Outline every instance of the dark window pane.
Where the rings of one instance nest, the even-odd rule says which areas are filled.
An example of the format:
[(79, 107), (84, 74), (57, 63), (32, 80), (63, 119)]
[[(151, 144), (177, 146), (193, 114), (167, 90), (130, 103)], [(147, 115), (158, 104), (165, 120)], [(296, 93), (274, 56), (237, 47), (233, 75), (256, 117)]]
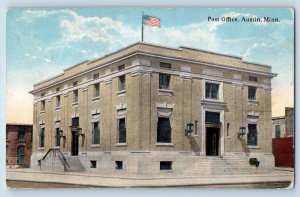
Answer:
[(252, 81), (257, 82), (257, 77), (249, 76), (249, 81)]
[(256, 87), (253, 87), (249, 86), (248, 89), (248, 99), (251, 100), (255, 100), (256, 98)]
[(125, 75), (123, 75), (119, 77), (119, 91), (125, 90)]
[(166, 68), (170, 69), (171, 68), (171, 64), (169, 63), (160, 62), (160, 67), (162, 68)]
[(100, 94), (99, 88), (99, 84), (94, 84), (94, 97), (98, 97)]
[(99, 122), (95, 122), (94, 124), (93, 122), (93, 144), (100, 144), (100, 133)]
[(78, 102), (78, 90), (74, 90), (73, 93), (73, 102)]
[(248, 127), (248, 133), (247, 137), (248, 141), (247, 144), (250, 145), (257, 145), (257, 131), (256, 124), (249, 124)]
[(123, 161), (115, 161), (116, 165), (116, 169), (121, 170), (123, 169)]
[(56, 128), (55, 142), (55, 146), (59, 147), (60, 145), (60, 129), (58, 128)]
[(206, 98), (214, 99), (218, 99), (218, 96), (219, 84), (207, 83), (206, 82), (205, 92), (206, 90), (205, 95), (206, 93)]
[(119, 72), (120, 71), (125, 69), (125, 65), (120, 65), (118, 68)]
[(25, 141), (25, 128), (23, 127), (19, 127), (18, 130), (18, 141)]
[(44, 142), (45, 132), (45, 128), (41, 128), (40, 131), (40, 147), (43, 148), (44, 146)]
[(74, 117), (76, 118), (72, 118), (72, 126), (79, 126), (79, 117)]
[(160, 164), (160, 170), (172, 170), (172, 161), (161, 161)]
[(123, 119), (119, 119), (119, 143), (126, 143), (126, 129), (125, 118), (121, 118)]
[(280, 127), (280, 125), (276, 125), (275, 130), (275, 136), (276, 138), (280, 138), (281, 134)]
[(59, 94), (56, 98), (56, 107), (60, 107), (60, 96)]
[(159, 74), (159, 89), (169, 89), (170, 77), (170, 75), (164, 74)]
[(212, 124), (212, 123), (215, 124), (219, 124), (220, 122), (220, 113), (216, 112), (210, 112), (206, 111), (205, 114), (205, 123)]
[(93, 79), (98, 79), (99, 77), (99, 73), (97, 73), (93, 75)]
[(170, 122), (169, 118), (163, 118), (159, 117), (158, 119), (157, 132), (157, 142), (170, 143), (171, 141), (171, 129)]
[(19, 146), (17, 149), (17, 164), (22, 165), (24, 164), (25, 152), (25, 147), (23, 146)]

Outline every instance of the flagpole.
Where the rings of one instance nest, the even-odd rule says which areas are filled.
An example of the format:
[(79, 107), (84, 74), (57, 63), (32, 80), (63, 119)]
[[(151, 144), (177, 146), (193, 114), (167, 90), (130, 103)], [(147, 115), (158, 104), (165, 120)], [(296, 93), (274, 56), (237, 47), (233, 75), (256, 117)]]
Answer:
[(143, 20), (143, 15), (144, 17), (143, 12), (142, 10), (142, 33), (141, 31), (142, 43), (143, 41), (143, 34), (144, 26), (143, 23), (144, 25)]

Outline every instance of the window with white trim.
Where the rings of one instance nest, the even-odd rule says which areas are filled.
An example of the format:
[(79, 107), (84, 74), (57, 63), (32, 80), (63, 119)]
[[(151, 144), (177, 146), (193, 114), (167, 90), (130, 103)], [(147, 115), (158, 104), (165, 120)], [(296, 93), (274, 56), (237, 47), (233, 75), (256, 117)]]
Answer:
[(205, 85), (205, 98), (210, 99), (219, 99), (219, 84), (209, 83), (211, 82), (206, 82)]

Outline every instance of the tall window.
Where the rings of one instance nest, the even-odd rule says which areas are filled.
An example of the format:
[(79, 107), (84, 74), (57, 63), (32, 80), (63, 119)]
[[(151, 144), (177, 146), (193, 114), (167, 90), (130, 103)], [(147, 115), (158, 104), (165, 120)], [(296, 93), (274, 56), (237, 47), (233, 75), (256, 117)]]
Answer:
[(42, 100), (41, 103), (41, 111), (45, 111), (45, 100)]
[(256, 87), (249, 86), (248, 89), (248, 99), (251, 100), (256, 100)]
[(121, 91), (125, 90), (125, 75), (121, 75), (123, 76), (119, 76), (119, 91)]
[(44, 148), (44, 144), (45, 134), (45, 128), (40, 128), (40, 133), (39, 138), (40, 136), (40, 140), (39, 143), (40, 141), (39, 146), (40, 148)]
[(78, 101), (78, 90), (74, 90), (73, 93), (73, 103), (79, 102)]
[(164, 118), (160, 117), (158, 118), (157, 131), (157, 142), (167, 143), (171, 143), (171, 129), (170, 122), (169, 118)]
[(119, 123), (118, 127), (119, 131), (119, 143), (126, 143), (126, 127), (125, 118), (121, 118), (120, 120), (119, 118)]
[(248, 139), (247, 144), (250, 145), (257, 145), (257, 125), (255, 124), (248, 124), (248, 130), (247, 141)]
[(18, 141), (25, 141), (25, 128), (23, 127), (19, 127), (18, 130)]
[(25, 147), (23, 146), (18, 146), (17, 149), (17, 164), (19, 165), (23, 165), (24, 164), (25, 154)]
[(56, 128), (55, 139), (55, 146), (58, 147), (60, 146), (60, 128)]
[(170, 79), (170, 75), (166, 74), (159, 74), (159, 89), (169, 89)]
[(93, 133), (92, 144), (100, 144), (100, 133), (99, 122), (94, 122), (92, 126), (93, 128)]
[(206, 98), (213, 99), (218, 99), (219, 85), (220, 84), (206, 83), (205, 86), (206, 84), (205, 89), (205, 94)]
[(59, 95), (57, 96), (56, 97), (56, 107), (60, 107), (60, 95)]
[(99, 97), (100, 95), (99, 87), (99, 83), (95, 84), (94, 85), (94, 95), (92, 96), (96, 97)]
[(275, 128), (275, 136), (276, 138), (280, 138), (281, 134), (281, 130), (280, 125), (276, 125)]

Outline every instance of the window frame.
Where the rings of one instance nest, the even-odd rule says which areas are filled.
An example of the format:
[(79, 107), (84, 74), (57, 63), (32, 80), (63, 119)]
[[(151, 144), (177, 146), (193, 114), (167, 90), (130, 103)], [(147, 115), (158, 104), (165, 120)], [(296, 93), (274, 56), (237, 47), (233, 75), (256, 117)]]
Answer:
[[(258, 144), (258, 135), (257, 137), (258, 132), (257, 128), (257, 124), (248, 124), (247, 142), (247, 145), (250, 146), (257, 146)], [(255, 131), (254, 129), (250, 129), (250, 125), (253, 126), (255, 125)], [(252, 138), (254, 139), (251, 139)]]
[(170, 118), (162, 117), (158, 117), (157, 124), (157, 140), (156, 138), (157, 143), (171, 143), (172, 141), (172, 129), (171, 125)]
[[(21, 145), (17, 147), (17, 164), (20, 165), (24, 165), (25, 163), (25, 146), (23, 145)], [(22, 153), (21, 152), (20, 154), (21, 150), (23, 150)]]
[[(93, 122), (92, 125), (92, 145), (100, 145), (100, 123), (98, 120), (98, 122)], [(95, 131), (95, 124), (97, 123), (98, 133), (98, 142), (95, 141), (96, 138), (95, 137), (97, 134)]]
[(57, 94), (56, 99), (56, 108), (60, 108), (61, 104), (61, 100), (59, 99), (61, 99), (59, 94), (58, 96)]
[[(118, 143), (125, 143), (127, 142), (126, 123), (126, 118), (121, 118), (119, 119), (118, 120)], [(122, 129), (121, 126), (123, 123), (124, 127)]]
[(78, 89), (74, 90), (73, 91), (73, 103), (78, 103)]
[(60, 128), (56, 128), (55, 131), (55, 147), (60, 147)]
[(122, 75), (118, 77), (118, 91), (125, 91), (126, 89), (126, 76), (124, 75)]
[(46, 104), (45, 100), (41, 100), (41, 111), (45, 111), (45, 102)]
[[(252, 101), (256, 101), (256, 99), (257, 87), (253, 86), (248, 86), (248, 100)], [(252, 95), (254, 92), (254, 96)]]
[(45, 127), (41, 127), (40, 129), (39, 138), (39, 148), (44, 148), (45, 146)]
[(171, 76), (170, 74), (160, 73), (159, 74), (159, 89), (164, 90), (170, 90), (170, 86)]
[[(26, 128), (24, 127), (19, 127), (18, 130), (18, 141), (20, 142), (24, 142), (26, 139)], [(23, 135), (21, 135), (22, 132)], [(20, 137), (23, 136), (23, 138)]]
[[(281, 126), (280, 125), (276, 125), (275, 128), (275, 138), (280, 138), (281, 136)], [(279, 129), (280, 130), (277, 129), (278, 127)], [(279, 132), (279, 136), (278, 134)]]
[[(220, 100), (220, 85), (219, 83), (209, 82), (206, 81), (205, 84), (205, 98), (208, 99), (216, 100)], [(213, 93), (212, 90), (213, 92), (213, 86), (209, 86), (212, 85), (218, 86), (217, 87), (217, 93)], [(209, 93), (208, 91), (208, 87), (210, 87)], [(216, 94), (216, 97), (213, 96), (213, 94)]]
[(97, 83), (93, 85), (93, 98), (94, 98), (100, 97), (100, 83)]

